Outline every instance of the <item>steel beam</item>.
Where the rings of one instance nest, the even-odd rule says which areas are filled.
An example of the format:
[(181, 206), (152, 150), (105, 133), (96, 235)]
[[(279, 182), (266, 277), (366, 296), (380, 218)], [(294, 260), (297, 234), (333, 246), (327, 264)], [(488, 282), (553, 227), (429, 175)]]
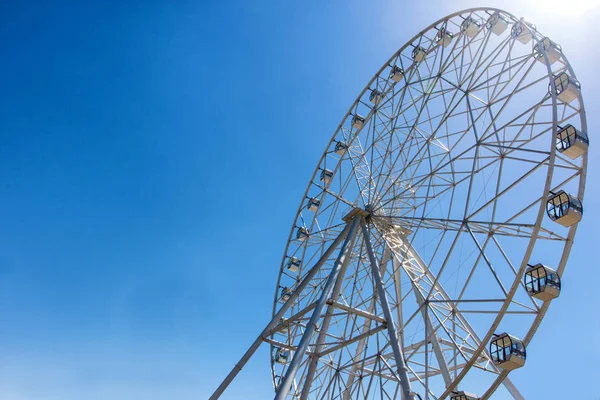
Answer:
[(217, 400), (241, 370), (260, 346), (263, 341), (263, 337), (269, 334), (274, 327), (278, 324), (287, 311), (294, 303), (296, 299), (299, 295), (306, 287), (339, 245), (347, 236), (351, 229), (350, 223), (342, 231), (307, 274), (298, 286), (292, 293), (289, 298), (271, 320), (246, 352), (211, 396), (208, 400)]
[[(350, 400), (352, 389), (355, 379), (355, 373), (359, 368), (358, 364), (353, 364), (346, 383), (346, 387), (344, 391), (343, 400)], [(386, 246), (381, 260), (380, 267), (381, 274), (385, 270), (386, 266), (389, 261), (391, 256), (391, 252), (390, 248)], [(357, 359), (363, 353), (368, 335), (361, 339), (356, 348), (354, 359)], [(369, 305), (368, 312), (372, 314), (375, 310), (375, 306), (377, 301), (377, 297), (376, 292), (374, 292)], [(366, 319), (362, 329), (363, 335), (371, 330), (371, 319)], [(399, 336), (403, 336), (401, 332)]]
[[(339, 298), (340, 290), (351, 257), (345, 257), (340, 270), (338, 278), (336, 280), (331, 296), (327, 301), (328, 306), (319, 331), (315, 345), (313, 354), (309, 356), (310, 360), (307, 372), (304, 379), (300, 400), (305, 400), (308, 396), (314, 377), (317, 367), (317, 363), (320, 357), (320, 353), (328, 331), (331, 319), (337, 299)], [(359, 214), (360, 210), (356, 209), (349, 214), (356, 220), (361, 217), (356, 215)], [(350, 252), (354, 245), (355, 236), (350, 241)], [(352, 219), (344, 219), (348, 222)]]
[(413, 400), (414, 398), (408, 376), (408, 370), (404, 358), (403, 351), (400, 346), (391, 310), (387, 298), (386, 292), (382, 282), (377, 259), (375, 256), (370, 239), (370, 233), (365, 221), (363, 219), (361, 226), (365, 243), (371, 266), (372, 272), (378, 293), (380, 303), (385, 317), (388, 323), (387, 324), (389, 338), (394, 354), (396, 365), (401, 382), (400, 383), (402, 390), (402, 400)]
[(296, 351), (275, 396), (275, 400), (281, 400), (285, 399), (289, 392), (293, 381), (303, 359), (313, 335), (317, 327), (317, 323), (321, 317), (327, 301), (330, 298), (343, 266), (347, 257), (351, 251), (350, 243), (354, 239), (361, 216), (356, 216), (349, 225), (350, 227), (347, 235), (341, 248), (337, 259), (325, 284), (320, 298), (303, 335), (299, 343)]

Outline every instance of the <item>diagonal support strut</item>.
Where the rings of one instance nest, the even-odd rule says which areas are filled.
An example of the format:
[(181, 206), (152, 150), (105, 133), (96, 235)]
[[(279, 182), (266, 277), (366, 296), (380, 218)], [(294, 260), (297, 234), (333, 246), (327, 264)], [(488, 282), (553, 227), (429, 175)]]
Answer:
[(294, 303), (298, 296), (302, 292), (344, 239), (346, 239), (351, 229), (351, 224), (347, 224), (345, 228), (327, 249), (316, 263), (306, 275), (295, 290), (291, 293), (290, 297), (273, 317), (261, 333), (255, 340), (250, 347), (230, 372), (211, 396), (208, 400), (217, 400), (245, 365), (260, 346), (264, 337), (269, 336), (272, 330), (280, 321), (287, 311)]

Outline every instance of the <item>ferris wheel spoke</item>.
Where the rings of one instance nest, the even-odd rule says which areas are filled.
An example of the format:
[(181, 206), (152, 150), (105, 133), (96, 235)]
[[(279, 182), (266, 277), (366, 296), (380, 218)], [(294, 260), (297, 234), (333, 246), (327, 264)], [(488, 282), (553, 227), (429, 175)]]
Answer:
[(507, 186), (504, 189), (500, 191), (500, 179), (498, 179), (494, 196), (481, 206), (469, 214), (465, 218), (466, 220), (470, 220), (492, 205), (495, 207), (499, 199), (504, 196), (512, 190), (518, 185), (525, 181), (529, 176), (531, 176), (542, 167), (546, 165), (550, 157), (546, 157), (542, 162), (537, 162), (535, 166), (525, 172), (522, 176), (515, 180)]
[[(509, 37), (503, 40), (482, 59), (484, 54), (482, 51), (473, 71), (467, 75), (463, 81), (463, 83), (467, 83), (467, 87), (472, 87), (473, 83), (477, 82), (484, 75), (488, 74), (491, 68), (499, 64), (497, 60), (501, 56), (502, 52), (508, 48), (507, 53), (507, 58), (511, 53), (512, 47), (515, 43)], [(506, 65), (506, 59), (499, 63)], [(487, 34), (491, 36), (491, 32)], [(475, 74), (479, 71), (479, 75)]]
[[(545, 103), (552, 99), (548, 94), (542, 98), (540, 102), (534, 104), (512, 119), (499, 127), (495, 126), (496, 121), (502, 112), (507, 103), (504, 103), (498, 113), (494, 117), (490, 107), (490, 113), (493, 117), (494, 128), (498, 131), (502, 131), (506, 133), (507, 128), (515, 127), (519, 127), (518, 121), (524, 117), (530, 115), (526, 121), (527, 124), (533, 119), (538, 111), (543, 107), (545, 107)], [(522, 125), (517, 133), (510, 140), (506, 146), (513, 147), (518, 140), (526, 125)], [(494, 136), (494, 132), (489, 133), (485, 131), (486, 135), (481, 140), (486, 143)], [(545, 123), (537, 121), (536, 125), (538, 126), (551, 123), (551, 121)], [(497, 144), (501, 144), (507, 141), (506, 137), (503, 141), (499, 141)], [(490, 143), (494, 143), (492, 140)]]
[[(403, 141), (395, 141), (395, 134), (399, 128), (395, 124), (391, 124), (388, 132), (386, 132), (386, 136), (382, 136), (381, 140), (385, 148), (382, 148), (383, 152), (380, 152), (380, 167), (377, 174), (377, 182), (374, 184), (377, 188), (382, 177), (384, 168), (386, 168), (386, 162), (390, 163), (387, 168), (391, 168), (394, 163), (403, 156), (397, 152), (402, 145)], [(390, 156), (395, 153), (397, 154), (396, 161), (392, 161)], [(372, 146), (375, 146), (379, 143), (373, 143)]]
[(349, 158), (351, 162), (357, 184), (362, 198), (363, 204), (369, 204), (371, 183), (373, 178), (369, 167), (369, 163), (365, 155), (366, 153), (358, 137), (349, 148)]
[[(360, 150), (357, 152), (359, 156), (359, 165), (362, 163), (362, 170), (366, 171), (361, 175), (371, 177), (372, 175), (370, 172), (373, 167), (371, 163), (370, 167), (367, 167), (368, 163), (366, 155), (367, 155), (369, 150), (372, 152), (378, 140), (376, 140), (373, 132), (373, 137), (371, 141), (370, 140), (371, 145), (363, 150), (359, 143)], [(396, 118), (392, 118), (382, 124), (384, 128), (383, 132), (380, 132), (377, 139), (378, 139), (383, 135), (387, 134), (385, 127), (386, 125), (395, 124)], [(377, 113), (378, 109), (373, 109), (373, 112), (368, 114), (367, 119), (372, 120), (377, 120), (378, 115)], [(405, 85), (401, 90), (399, 95), (403, 98), (409, 88), (409, 85)], [(377, 128), (377, 126), (375, 123), (371, 123), (374, 132)], [(370, 201), (370, 197), (364, 200), (367, 205)], [(365, 187), (360, 184), (360, 178), (359, 180), (359, 186)], [(371, 157), (371, 162), (373, 162), (373, 157)], [(414, 74), (415, 69), (411, 70)], [(391, 97), (395, 98), (398, 94)], [(372, 193), (368, 191), (369, 195)], [(371, 181), (371, 187), (373, 186)]]
[[(532, 202), (521, 210), (517, 212), (509, 218), (507, 219), (506, 223), (511, 223), (525, 213), (546, 199), (546, 195), (545, 194), (537, 198)], [(558, 191), (562, 187), (572, 180), (576, 178), (580, 175), (580, 171), (577, 171), (563, 180), (559, 183), (554, 186), (549, 192), (553, 192)], [(557, 239), (564, 240), (566, 239), (556, 234)], [(545, 229), (542, 230), (546, 231)]]
[[(465, 319), (457, 308), (455, 308), (454, 311), (459, 317), (460, 322), (465, 332), (469, 332), (470, 338), (477, 340), (477, 336), (472, 329), (468, 325)], [(437, 292), (437, 296), (441, 296), (447, 300), (449, 300), (449, 298), (441, 288)], [(421, 267), (421, 270), (424, 275), (430, 274), (429, 270), (425, 267)], [(424, 283), (422, 279), (419, 280), (414, 283), (418, 286)], [(444, 326), (444, 330), (446, 330), (445, 323), (442, 321), (440, 321), (440, 325)], [(446, 321), (451, 317), (447, 314), (445, 318)], [(407, 271), (408, 275), (412, 277), (412, 273), (410, 271)], [(434, 309), (429, 308), (433, 311), (437, 318), (437, 314)], [(417, 313), (418, 315), (418, 311), (410, 317), (413, 318)], [(430, 282), (435, 280), (431, 276), (430, 278)], [(466, 338), (463, 340), (466, 342), (470, 339)], [(403, 263), (403, 267), (406, 268), (406, 263)], [(419, 277), (418, 273), (415, 277)], [(475, 342), (474, 345), (479, 343)], [(412, 257), (414, 258), (414, 254)]]
[[(472, 86), (473, 82), (480, 78), (485, 73), (495, 60), (509, 44), (508, 38), (500, 42), (494, 49), (490, 50), (488, 54), (486, 54), (485, 49), (491, 37), (491, 32), (488, 31), (485, 44), (474, 54), (472, 58), (473, 60), (478, 59), (474, 62), (470, 62), (468, 68), (458, 82), (459, 86), (468, 88)], [(480, 75), (476, 75), (479, 71)]]
[[(492, 221), (464, 219), (431, 218), (423, 217), (393, 216), (391, 217), (383, 216), (377, 216), (376, 218), (389, 221), (394, 224), (410, 230), (415, 229), (433, 229), (443, 231), (460, 231), (464, 229), (472, 230), (470, 232), (494, 236), (508, 236), (529, 238), (534, 227), (534, 224), (505, 221)], [(556, 239), (560, 239), (559, 235)]]
[[(493, 60), (488, 63), (482, 63), (479, 75), (472, 74), (469, 86), (473, 90), (477, 90), (486, 89), (488, 99), (494, 98), (504, 88), (511, 82), (513, 77), (517, 75), (523, 66), (532, 59), (531, 54), (527, 54), (519, 56), (513, 56), (514, 41), (509, 41), (504, 44), (500, 50), (495, 56), (496, 58), (501, 56), (503, 50), (506, 50), (504, 59), (499, 62)], [(490, 76), (490, 70), (499, 69)], [(481, 80), (485, 77), (484, 81)]]
[[(491, 32), (487, 32), (484, 36), (480, 36), (470, 40), (467, 44), (469, 45), (464, 45), (454, 57), (447, 60), (447, 65), (441, 70), (447, 75), (452, 72), (456, 72), (456, 84), (462, 86), (466, 80), (466, 76), (470, 76), (469, 71), (472, 65), (476, 68), (478, 62), (480, 62), (483, 55), (483, 52), (491, 37)], [(478, 43), (479, 45), (473, 53), (472, 46)], [(465, 62), (465, 54), (468, 54), (468, 60)], [(477, 62), (470, 61), (477, 59)], [(455, 69), (450, 69), (451, 65)]]
[[(527, 67), (528, 68), (523, 75), (525, 78), (533, 68), (535, 63), (530, 56), (524, 56), (510, 61), (517, 61), (505, 69), (505, 65), (503, 65), (501, 71), (491, 77), (486, 77), (486, 80), (478, 81), (484, 76), (480, 76), (476, 83), (478, 84), (470, 89), (475, 92), (485, 90), (487, 100), (479, 99), (483, 104), (492, 105), (497, 102), (505, 99), (503, 98), (496, 98), (508, 88), (516, 77)], [(526, 89), (538, 82), (535, 82), (523, 88)], [(505, 62), (509, 61), (508, 56)], [(508, 77), (504, 76), (508, 73)], [(502, 81), (501, 79), (506, 79)]]
[[(418, 121), (420, 117), (426, 109), (427, 99), (431, 96), (431, 92), (423, 97), (423, 104), (421, 107), (417, 107), (417, 113), (415, 119), (415, 121)], [(416, 103), (414, 101), (414, 100), (411, 95), (412, 104)], [(438, 82), (436, 81), (440, 78), (436, 78), (435, 77), (434, 82)], [(406, 164), (410, 164), (410, 161), (409, 163)]]
[[(393, 145), (394, 141), (394, 135), (390, 128), (387, 131), (381, 132), (376, 141), (374, 139), (370, 147), (372, 152), (371, 159), (371, 170), (373, 171), (377, 170), (378, 172), (373, 174), (376, 178), (374, 179), (373, 186), (374, 190), (379, 187), (384, 168), (390, 168), (391, 166), (386, 164), (391, 161), (389, 158), (394, 151)], [(384, 129), (391, 126), (389, 120)]]
[[(469, 39), (468, 46), (463, 41), (466, 39), (463, 37), (452, 42), (452, 46), (445, 54), (446, 58), (442, 57), (442, 58), (439, 70), (444, 73), (447, 74), (454, 71), (449, 71), (447, 68), (452, 65), (460, 58), (461, 60), (460, 66), (464, 65), (464, 56), (467, 52), (472, 60), (473, 59), (471, 46), (479, 41), (481, 42), (479, 49), (482, 47), (485, 41), (484, 37), (480, 36), (476, 39)], [(458, 28), (460, 31), (460, 26), (454, 24), (452, 20), (446, 20), (442, 29), (450, 31), (454, 28)], [(447, 27), (451, 22), (454, 27)], [(444, 49), (443, 45), (441, 49)]]
[[(506, 264), (507, 264), (514, 275), (515, 279), (519, 279), (522, 290), (526, 293), (527, 289), (525, 286), (523, 281), (521, 280), (517, 270), (508, 256), (506, 252), (496, 237), (492, 236), (492, 240), (496, 247), (500, 252)], [(541, 309), (532, 296), (525, 296), (529, 300), (533, 307), (529, 309), (538, 313)]]
[[(470, 205), (472, 190), (475, 174), (470, 174), (469, 181), (466, 198), (465, 202), (464, 215), (466, 217)], [(466, 104), (468, 112), (469, 117), (471, 121), (471, 125), (473, 132), (476, 141), (479, 142), (479, 139), (476, 124), (470, 104), (469, 98), (467, 95), (466, 100)], [(480, 146), (476, 146), (475, 149), (472, 164), (472, 170), (476, 170), (479, 154)]]
[[(515, 89), (511, 90), (511, 92), (499, 98), (492, 97), (488, 103), (490, 107), (498, 104), (502, 102), (502, 110), (510, 99), (523, 92), (535, 86), (538, 86), (546, 80), (545, 77), (539, 78), (521, 87), (521, 85), (525, 80), (533, 69), (535, 65), (533, 62), (529, 65), (528, 71), (527, 69), (517, 84)], [(549, 99), (551, 95), (547, 94), (543, 98)]]
[[(476, 148), (476, 144), (473, 144), (471, 147), (464, 151), (457, 157), (453, 159), (448, 160), (446, 163), (442, 164), (443, 158), (436, 167), (435, 173), (450, 165), (457, 159), (463, 156), (471, 150)], [(396, 175), (398, 177), (402, 177), (409, 165), (415, 162), (419, 154), (425, 154), (422, 152), (427, 146), (429, 142), (425, 142), (419, 149), (416, 155), (408, 162), (404, 164), (405, 166), (403, 170), (399, 171)], [(464, 137), (470, 129), (470, 127), (465, 130), (457, 133), (460, 134)], [(392, 183), (389, 187), (393, 187), (393, 185), (398, 179), (397, 177)], [(444, 121), (442, 120), (440, 124), (437, 129), (440, 129)], [(451, 148), (448, 153), (448, 154), (454, 149)], [(387, 194), (388, 190), (382, 195)], [(432, 170), (432, 176), (434, 173)], [(385, 206), (385, 203), (382, 204)], [(431, 136), (435, 135), (435, 133)]]
[(475, 236), (468, 223), (466, 226), (468, 232), (469, 232), (470, 236), (475, 244), (487, 266), (504, 294), (505, 297), (508, 297), (508, 292), (502, 283), (496, 272), (492, 263), (487, 257), (483, 248)]
[[(445, 117), (440, 120), (438, 127), (438, 129), (442, 127), (445, 122), (446, 117)], [(459, 92), (455, 91), (453, 96), (449, 103), (451, 103), (455, 100)], [(404, 153), (403, 148), (401, 147), (397, 157), (401, 157)], [(405, 125), (410, 126), (410, 122), (406, 121)], [(457, 107), (459, 103), (456, 103), (451, 110), (456, 107)], [(407, 160), (405, 160), (404, 165), (405, 165), (409, 164)], [(406, 143), (405, 141), (399, 140), (400, 143)], [(445, 115), (450, 115), (446, 111)], [(412, 99), (412, 103), (414, 103), (414, 99)], [(438, 132), (434, 131), (433, 134), (437, 133)], [(403, 114), (398, 114), (399, 117)], [(446, 101), (444, 95), (444, 102)]]
[(523, 145), (522, 144), (519, 148), (519, 149), (523, 149)]

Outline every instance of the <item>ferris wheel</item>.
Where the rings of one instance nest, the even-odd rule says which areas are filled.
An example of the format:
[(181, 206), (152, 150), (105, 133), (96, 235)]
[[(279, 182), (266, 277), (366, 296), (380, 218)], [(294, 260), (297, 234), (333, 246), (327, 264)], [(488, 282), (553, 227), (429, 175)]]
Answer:
[(271, 346), (271, 364), (275, 399), (488, 399), (498, 389), (517, 399), (523, 398), (507, 374), (525, 365), (528, 347), (553, 299), (559, 297), (562, 277), (583, 210), (588, 144), (587, 129), (580, 85), (560, 46), (541, 34), (534, 25), (499, 9), (481, 8), (462, 11), (439, 20), (413, 37), (384, 64), (354, 101), (326, 147), (296, 213), (279, 272), (271, 321), (211, 398), (217, 399), (259, 346), (265, 343)]

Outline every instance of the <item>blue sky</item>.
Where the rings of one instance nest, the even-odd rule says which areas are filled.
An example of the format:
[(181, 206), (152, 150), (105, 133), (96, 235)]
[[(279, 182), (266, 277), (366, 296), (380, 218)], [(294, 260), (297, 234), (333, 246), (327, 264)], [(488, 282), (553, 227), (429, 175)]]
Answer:
[[(352, 101), (383, 62), (416, 33), (440, 17), (478, 3), (463, 0), (455, 2), (429, 1), (409, 6), (401, 1), (261, 2), (183, 2), (2, 2), (0, 11), (0, 129), (0, 400), (206, 399), (269, 319), (278, 266), (297, 205), (324, 146)], [(591, 145), (584, 220), (579, 229), (560, 299), (554, 302), (529, 352), (527, 367), (510, 376), (527, 398), (595, 398), (600, 338), (599, 294), (590, 278), (597, 275), (596, 256), (599, 196), (595, 134), (599, 124), (600, 85), (597, 72), (600, 7), (577, 0), (564, 9), (559, 1), (506, 1), (499, 6), (518, 16), (526, 16), (563, 48), (583, 85)], [(223, 399), (268, 399), (271, 392), (267, 347), (260, 350)], [(532, 384), (542, 373), (548, 373), (557, 386)]]

